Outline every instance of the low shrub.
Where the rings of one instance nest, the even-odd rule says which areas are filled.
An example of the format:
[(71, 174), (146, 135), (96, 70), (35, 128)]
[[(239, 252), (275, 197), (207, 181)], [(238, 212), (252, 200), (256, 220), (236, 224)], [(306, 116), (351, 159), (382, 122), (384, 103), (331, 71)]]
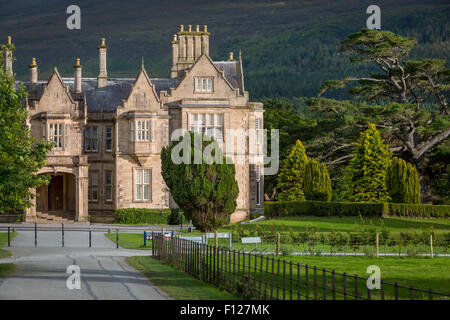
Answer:
[(405, 204), (401, 203), (363, 203), (341, 202), (309, 201), (300, 201), (296, 202), (265, 202), (265, 214), (266, 218), (270, 218), (294, 216), (337, 216), (335, 217), (348, 216), (377, 217), (390, 216), (428, 218), (435, 218), (450, 217), (450, 205)]
[(171, 214), (171, 209), (157, 209), (135, 208), (128, 208), (124, 209), (115, 209), (115, 222), (121, 224), (167, 224), (169, 215)]

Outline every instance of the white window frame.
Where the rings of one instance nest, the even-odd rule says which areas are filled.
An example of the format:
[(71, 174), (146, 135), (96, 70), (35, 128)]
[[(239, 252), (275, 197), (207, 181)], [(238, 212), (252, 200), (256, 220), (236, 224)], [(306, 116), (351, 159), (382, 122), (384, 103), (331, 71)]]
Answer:
[(49, 123), (48, 124), (48, 140), (52, 142), (56, 142), (56, 146), (53, 148), (58, 149), (63, 149), (64, 143), (63, 133), (64, 129), (64, 123), (51, 122)]
[[(195, 133), (200, 134), (204, 134), (214, 138), (215, 140), (219, 141), (223, 141), (224, 113), (192, 113), (188, 116), (190, 117), (189, 130)], [(210, 134), (211, 130), (213, 133), (212, 135)]]
[(139, 142), (145, 142), (150, 141), (150, 120), (136, 120), (136, 141)]
[(214, 91), (214, 84), (213, 77), (194, 77), (194, 91), (197, 93), (213, 93)]
[(256, 118), (255, 121), (255, 141), (256, 145), (261, 145), (261, 131), (262, 127), (261, 125), (262, 119), (260, 118)]
[(139, 168), (140, 169), (135, 169), (134, 177), (135, 179), (134, 184), (134, 188), (135, 192), (134, 199), (137, 202), (147, 202), (151, 201), (151, 169)]

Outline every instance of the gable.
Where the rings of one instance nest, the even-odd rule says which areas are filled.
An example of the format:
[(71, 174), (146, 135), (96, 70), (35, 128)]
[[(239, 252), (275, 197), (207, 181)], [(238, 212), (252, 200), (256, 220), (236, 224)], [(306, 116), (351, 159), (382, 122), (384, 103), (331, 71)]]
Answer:
[[(183, 99), (188, 98), (207, 99), (211, 98), (218, 99), (228, 99), (236, 96), (236, 91), (233, 87), (227, 80), (222, 72), (217, 67), (211, 59), (205, 55), (202, 55), (196, 62), (187, 72), (187, 73), (175, 89), (171, 90), (171, 97), (174, 99)], [(195, 81), (202, 78), (213, 79), (212, 92), (196, 92)]]
[(142, 69), (135, 81), (131, 89), (131, 91), (128, 97), (124, 103), (124, 109), (129, 110), (143, 110), (147, 111), (156, 112), (160, 111), (160, 102), (154, 87), (144, 69)]
[(64, 84), (58, 72), (55, 67), (55, 70), (51, 77), (47, 83), (44, 87), (42, 94), (39, 100), (38, 107), (38, 112), (48, 112), (67, 113), (71, 113), (75, 104), (67, 88)]

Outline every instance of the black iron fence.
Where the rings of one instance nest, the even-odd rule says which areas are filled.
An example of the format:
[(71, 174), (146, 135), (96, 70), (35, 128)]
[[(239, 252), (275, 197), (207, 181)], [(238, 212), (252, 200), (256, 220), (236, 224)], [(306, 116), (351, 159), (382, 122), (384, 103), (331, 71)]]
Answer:
[(256, 298), (261, 299), (296, 300), (399, 300), (450, 299), (450, 294), (442, 293), (431, 290), (424, 290), (379, 280), (379, 289), (369, 289), (368, 281), (372, 283), (372, 279), (326, 269), (294, 262), (268, 255), (232, 250), (228, 248), (213, 246), (175, 237), (168, 239), (155, 232), (152, 236), (152, 256), (179, 269), (195, 278), (212, 284), (221, 289), (231, 292), (240, 297), (247, 299)]
[[(53, 226), (49, 227), (40, 225), (39, 228), (37, 223), (34, 223), (34, 225), (26, 226), (0, 226), (0, 232), (7, 232), (7, 246), (11, 248), (12, 236), (12, 232), (19, 231), (25, 231), (33, 233), (33, 241), (34, 247), (38, 247), (40, 243), (38, 234), (41, 232), (48, 231), (59, 233), (60, 237), (60, 243), (52, 243), (55, 247), (58, 246), (65, 247), (66, 232), (77, 232), (84, 233), (88, 239), (88, 246), (90, 249), (94, 245), (92, 237), (92, 232), (109, 233), (115, 232), (116, 235), (115, 240), (115, 247), (119, 249), (119, 228), (115, 228), (97, 227), (94, 228), (90, 227), (68, 227), (63, 223), (58, 227)], [(29, 246), (32, 243), (28, 243)]]

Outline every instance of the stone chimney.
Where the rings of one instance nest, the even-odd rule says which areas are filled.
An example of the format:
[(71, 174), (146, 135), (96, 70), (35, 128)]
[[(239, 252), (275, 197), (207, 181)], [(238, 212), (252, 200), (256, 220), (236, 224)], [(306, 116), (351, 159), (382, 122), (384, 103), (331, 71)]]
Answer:
[(173, 78), (182, 76), (187, 69), (191, 67), (202, 54), (209, 55), (209, 33), (206, 24), (203, 28), (203, 31), (200, 31), (200, 26), (196, 25), (193, 31), (192, 25), (188, 25), (187, 32), (184, 28), (184, 25), (180, 25), (180, 29), (172, 41), (172, 47), (173, 61), (171, 72), (171, 77)]
[(178, 38), (177, 34), (173, 34), (173, 39), (171, 43), (172, 45), (172, 63), (171, 74), (171, 78), (173, 78), (177, 77), (177, 70), (176, 68), (179, 56), (179, 45)]
[(107, 48), (105, 42), (105, 38), (102, 38), (101, 41), (100, 45), (98, 46), (99, 54), (99, 74), (97, 78), (98, 79), (98, 83), (97, 87), (100, 88), (104, 87), (107, 85), (107, 81), (108, 77), (107, 77), (106, 56)]
[(8, 36), (7, 39), (7, 48), (5, 52), (5, 73), (10, 76), (14, 75), (13, 74), (12, 63), (13, 58), (12, 57), (12, 52), (9, 48), (11, 45), (11, 36)]
[(33, 87), (37, 82), (38, 80), (38, 71), (37, 67), (38, 67), (36, 62), (36, 58), (33, 57), (32, 59), (32, 63), (29, 65), (30, 73), (30, 82)]
[(81, 93), (82, 91), (82, 67), (80, 63), (80, 59), (78, 57), (74, 66), (74, 93)]

